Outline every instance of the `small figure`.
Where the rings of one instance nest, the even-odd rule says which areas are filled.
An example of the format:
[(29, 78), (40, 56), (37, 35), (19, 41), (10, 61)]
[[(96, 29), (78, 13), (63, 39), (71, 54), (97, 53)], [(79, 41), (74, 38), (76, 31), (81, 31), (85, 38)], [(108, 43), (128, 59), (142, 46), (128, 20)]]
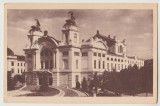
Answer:
[(76, 83), (76, 89), (79, 89), (80, 87), (80, 82), (78, 80)]

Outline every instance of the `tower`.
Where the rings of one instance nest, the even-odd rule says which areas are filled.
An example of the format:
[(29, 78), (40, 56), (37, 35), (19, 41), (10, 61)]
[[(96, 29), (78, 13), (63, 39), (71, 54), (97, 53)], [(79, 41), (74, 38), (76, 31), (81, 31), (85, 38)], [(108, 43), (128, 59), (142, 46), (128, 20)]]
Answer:
[(70, 15), (69, 19), (66, 20), (66, 22), (63, 27), (62, 32), (62, 40), (64, 41), (62, 41), (64, 45), (65, 45), (79, 46), (79, 32), (77, 24), (76, 26), (75, 17), (73, 16), (73, 12), (69, 12), (68, 14)]

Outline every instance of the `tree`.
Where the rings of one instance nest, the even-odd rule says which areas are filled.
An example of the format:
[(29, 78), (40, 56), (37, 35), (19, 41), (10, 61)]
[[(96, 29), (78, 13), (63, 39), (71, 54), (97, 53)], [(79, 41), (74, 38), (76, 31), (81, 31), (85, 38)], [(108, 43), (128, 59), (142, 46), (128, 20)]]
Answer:
[(83, 77), (82, 85), (82, 89), (83, 91), (87, 91), (87, 84), (86, 79), (87, 78)]

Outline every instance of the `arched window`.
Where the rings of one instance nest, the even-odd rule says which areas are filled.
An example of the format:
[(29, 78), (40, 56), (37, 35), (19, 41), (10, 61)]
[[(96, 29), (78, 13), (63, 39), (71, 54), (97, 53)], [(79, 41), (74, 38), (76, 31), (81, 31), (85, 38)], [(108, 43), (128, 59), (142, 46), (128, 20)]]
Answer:
[(75, 32), (74, 37), (74, 42), (77, 43), (77, 34)]
[(123, 53), (123, 48), (120, 44), (119, 51), (121, 53)]

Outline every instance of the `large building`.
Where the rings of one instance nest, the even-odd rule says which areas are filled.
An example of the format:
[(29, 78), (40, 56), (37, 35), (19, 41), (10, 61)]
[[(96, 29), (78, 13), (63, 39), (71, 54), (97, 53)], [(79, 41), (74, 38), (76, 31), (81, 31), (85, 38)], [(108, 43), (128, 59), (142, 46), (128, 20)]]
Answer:
[[(39, 22), (37, 19), (37, 25), (32, 27), (29, 35), (27, 35), (29, 39), (28, 44), (24, 50), (26, 57), (25, 62), (26, 60), (27, 80), (27, 85), (37, 85), (41, 84), (41, 78), (42, 76), (37, 73), (46, 72), (50, 73), (47, 80), (50, 85), (61, 86), (65, 85), (71, 87), (75, 87), (76, 81), (81, 82), (84, 77), (87, 78), (95, 72), (102, 72), (105, 70), (110, 71), (114, 70), (118, 72), (123, 69), (131, 65), (132, 66), (136, 64), (139, 68), (144, 66), (144, 61), (135, 56), (131, 57), (127, 56), (126, 51), (127, 47), (126, 40), (118, 41), (114, 35), (113, 39), (110, 35), (106, 36), (102, 35), (98, 30), (95, 35), (89, 39), (85, 41), (84, 40), (80, 41), (80, 37), (79, 30), (78, 26), (76, 24), (74, 16), (73, 18), (73, 13), (71, 13), (71, 17), (68, 19), (66, 21), (62, 28), (62, 40), (60, 41), (51, 36), (49, 36), (47, 31), (44, 31), (44, 35), (41, 30)], [(61, 35), (56, 35), (59, 36)]]
[(24, 71), (25, 73), (25, 57), (21, 55), (15, 55), (13, 51), (9, 48), (7, 48), (7, 71), (11, 71), (12, 77), (15, 75), (19, 74), (20, 76)]

